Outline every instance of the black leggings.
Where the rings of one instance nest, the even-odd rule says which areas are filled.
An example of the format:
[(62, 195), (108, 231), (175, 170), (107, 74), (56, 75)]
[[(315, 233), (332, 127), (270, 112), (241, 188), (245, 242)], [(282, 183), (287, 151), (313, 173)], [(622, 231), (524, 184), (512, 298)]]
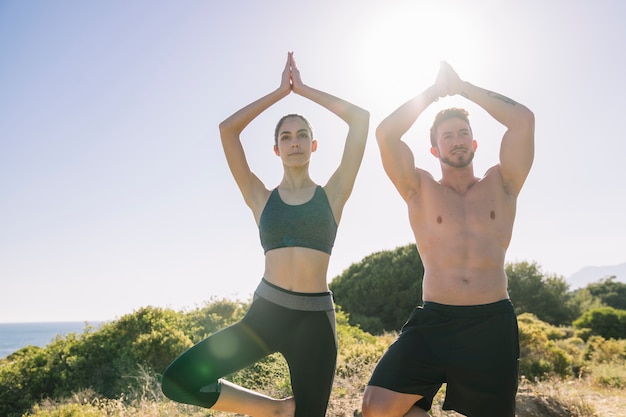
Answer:
[(281, 352), (289, 365), (292, 388), (296, 404), (295, 417), (324, 417), (331, 391), (335, 371), (337, 351), (334, 307), (331, 293), (295, 293), (281, 289), (263, 279), (256, 291), (252, 305), (241, 321), (217, 332), (190, 348), (170, 364), (163, 374), (162, 389), (166, 396), (174, 401), (211, 408), (219, 398), (218, 379), (242, 369), (275, 352)]

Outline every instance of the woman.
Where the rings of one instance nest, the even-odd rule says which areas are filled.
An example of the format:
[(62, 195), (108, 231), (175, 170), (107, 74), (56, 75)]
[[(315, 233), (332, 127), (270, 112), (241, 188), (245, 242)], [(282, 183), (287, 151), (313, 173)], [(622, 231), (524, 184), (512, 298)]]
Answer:
[[(163, 375), (162, 388), (165, 395), (174, 400), (217, 410), (257, 416), (324, 417), (329, 400), (336, 363), (337, 350), (333, 299), (327, 284), (327, 271), (331, 252), (343, 208), (351, 192), (364, 152), (369, 124), (369, 112), (354, 105), (303, 83), (291, 52), (288, 56), (279, 88), (239, 110), (220, 124), (221, 139), (229, 166), (237, 184), (259, 227), (262, 245), (265, 251), (265, 269), (263, 277), (255, 292), (252, 304), (242, 321), (215, 333), (185, 352), (170, 365)], [(303, 117), (294, 113), (280, 119), (275, 131), (274, 153), (281, 158), (284, 174), (279, 186), (270, 191), (250, 169), (240, 139), (241, 132), (256, 116), (292, 92), (307, 98), (331, 111), (347, 123), (349, 128), (340, 165), (324, 187), (319, 186), (309, 177), (309, 161), (317, 146), (310, 123)], [(282, 353), (289, 366), (294, 397), (275, 399), (246, 389), (221, 378), (253, 363), (274, 352)]]

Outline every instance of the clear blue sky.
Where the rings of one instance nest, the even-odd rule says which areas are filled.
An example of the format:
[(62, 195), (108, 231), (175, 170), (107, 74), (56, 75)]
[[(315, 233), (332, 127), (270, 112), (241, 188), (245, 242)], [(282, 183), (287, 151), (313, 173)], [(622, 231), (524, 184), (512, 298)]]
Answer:
[[(521, 196), (508, 261), (536, 261), (546, 273), (568, 276), (585, 266), (615, 265), (626, 261), (626, 135), (623, 128), (626, 91), (626, 7), (621, 1), (364, 1), (157, 1), (1, 0), (0, 5), (0, 322), (111, 320), (147, 305), (177, 308), (193, 308), (214, 297), (248, 298), (262, 276), (263, 258), (256, 225), (227, 168), (218, 135), (218, 123), (244, 105), (277, 88), (287, 51), (293, 50), (305, 82), (360, 105), (371, 111), (370, 139), (353, 194), (345, 210), (330, 265), (329, 281), (366, 255), (413, 242), (404, 204), (383, 171), (373, 133), (377, 124), (394, 109), (432, 83), (441, 59), (447, 59), (464, 80), (508, 96), (530, 107), (536, 114), (536, 160)], [(251, 167), (271, 188), (280, 181), (282, 167), (272, 151), (274, 123), (286, 112), (304, 113), (312, 120), (320, 146), (310, 168), (315, 181), (324, 184), (339, 161), (346, 130), (342, 121), (315, 105), (292, 94), (251, 123), (243, 138)], [(478, 176), (496, 162), (503, 128), (479, 108), (460, 98), (447, 98), (433, 105), (406, 136), (419, 164), (439, 176), (438, 161), (428, 153), (427, 130), (437, 109), (462, 104), (470, 111), (478, 149), (474, 165)]]

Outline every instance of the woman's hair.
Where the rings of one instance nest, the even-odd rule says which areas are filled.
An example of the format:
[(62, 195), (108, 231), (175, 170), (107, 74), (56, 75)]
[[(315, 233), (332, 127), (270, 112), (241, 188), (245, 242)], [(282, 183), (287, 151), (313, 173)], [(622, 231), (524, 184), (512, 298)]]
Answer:
[(313, 129), (311, 124), (303, 115), (297, 114), (293, 113), (295, 114), (288, 114), (282, 117), (278, 122), (275, 129), (275, 133), (274, 135), (275, 141), (275, 145), (279, 144), (278, 143), (278, 137), (280, 128), (285, 120), (288, 118), (298, 118), (302, 120), (307, 126), (311, 134), (311, 138), (313, 138)]
[[(439, 125), (443, 122), (450, 119), (454, 118), (458, 118), (467, 122), (468, 126), (470, 125), (469, 118), (469, 114), (466, 109), (458, 108), (448, 108), (438, 112), (432, 125), (430, 129), (430, 137), (432, 147), (437, 147), (436, 135), (436, 131)], [(471, 132), (471, 126), (470, 129)]]

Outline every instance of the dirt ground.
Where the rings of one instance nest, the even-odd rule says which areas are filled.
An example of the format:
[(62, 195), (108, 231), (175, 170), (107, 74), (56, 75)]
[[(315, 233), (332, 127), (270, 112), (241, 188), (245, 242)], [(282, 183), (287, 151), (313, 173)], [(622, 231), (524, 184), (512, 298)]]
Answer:
[[(583, 381), (572, 380), (567, 382), (549, 382), (531, 383), (522, 381), (518, 392), (516, 404), (516, 417), (626, 417), (626, 392), (618, 389), (603, 389), (593, 388)], [(333, 417), (360, 417), (361, 396), (348, 395), (343, 397), (332, 399), (326, 416)], [(438, 395), (435, 399), (431, 413), (433, 417), (461, 417), (462, 415), (455, 412), (440, 410), (444, 395)]]

